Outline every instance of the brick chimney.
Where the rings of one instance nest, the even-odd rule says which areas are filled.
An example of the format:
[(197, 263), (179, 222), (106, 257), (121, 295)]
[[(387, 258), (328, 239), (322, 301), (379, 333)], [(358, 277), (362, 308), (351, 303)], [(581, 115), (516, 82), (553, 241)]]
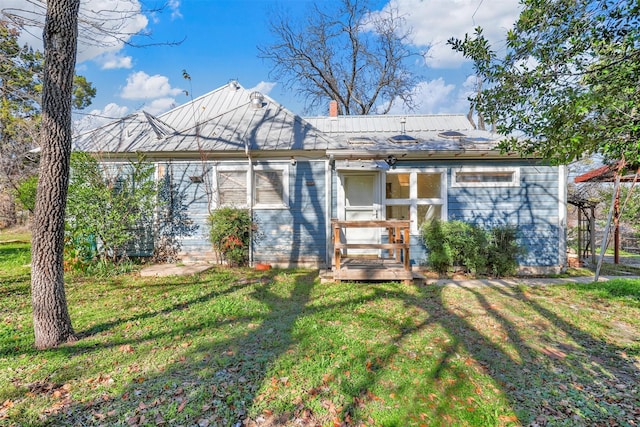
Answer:
[(331, 100), (329, 104), (329, 117), (337, 117), (338, 115), (338, 105), (337, 101), (333, 100)]

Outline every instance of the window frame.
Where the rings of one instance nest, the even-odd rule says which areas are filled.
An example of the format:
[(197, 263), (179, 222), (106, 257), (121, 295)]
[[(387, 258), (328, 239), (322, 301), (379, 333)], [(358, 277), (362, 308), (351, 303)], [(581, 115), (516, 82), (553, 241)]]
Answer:
[[(441, 206), (441, 219), (446, 219), (447, 215), (447, 168), (397, 168), (386, 171), (384, 178), (385, 187), (387, 181), (386, 176), (392, 174), (409, 174), (409, 198), (402, 198), (392, 199), (386, 197), (386, 190), (383, 195), (384, 197), (382, 204), (384, 207), (384, 214), (386, 219), (386, 206), (409, 206), (410, 226), (410, 232), (415, 235), (419, 233), (417, 217), (417, 210), (419, 205), (437, 205)], [(417, 186), (418, 182), (418, 174), (431, 174), (440, 175), (440, 197), (436, 198), (417, 198), (418, 190)]]
[[(451, 177), (451, 187), (461, 188), (468, 187), (488, 187), (492, 188), (503, 187), (520, 187), (520, 167), (498, 167), (476, 166), (471, 167), (467, 166), (466, 167), (452, 168)], [(507, 182), (494, 181), (478, 182), (459, 182), (456, 176), (460, 173), (475, 173), (479, 174), (500, 173), (504, 173), (509, 171), (512, 175), (511, 181)]]
[[(219, 165), (214, 168), (214, 176), (212, 181), (213, 191), (213, 203), (217, 208), (224, 207), (249, 208), (249, 196), (248, 192), (249, 178), (248, 167), (244, 165)], [(220, 172), (240, 172), (245, 174), (245, 198), (244, 203), (220, 203), (219, 187), (218, 185)]]
[[(252, 205), (254, 209), (285, 209), (289, 208), (289, 164), (269, 164), (267, 165), (254, 165), (252, 177)], [(273, 172), (282, 172), (282, 188), (281, 203), (257, 203), (257, 187), (256, 185), (257, 173), (262, 171)]]

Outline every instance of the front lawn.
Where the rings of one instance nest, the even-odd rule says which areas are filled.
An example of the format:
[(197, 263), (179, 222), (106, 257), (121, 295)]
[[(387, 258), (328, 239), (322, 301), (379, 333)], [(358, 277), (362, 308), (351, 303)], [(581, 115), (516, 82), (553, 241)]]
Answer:
[(134, 274), (105, 279), (70, 276), (66, 292), (78, 342), (47, 351), (34, 351), (30, 307), (27, 243), (0, 244), (0, 425), (73, 425), (326, 426), (357, 425), (362, 426), (637, 425), (640, 421), (640, 281), (618, 279), (605, 284), (538, 287), (514, 287), (410, 286), (397, 283), (367, 284), (321, 284), (315, 271), (261, 271), (216, 269), (194, 277), (140, 278)]

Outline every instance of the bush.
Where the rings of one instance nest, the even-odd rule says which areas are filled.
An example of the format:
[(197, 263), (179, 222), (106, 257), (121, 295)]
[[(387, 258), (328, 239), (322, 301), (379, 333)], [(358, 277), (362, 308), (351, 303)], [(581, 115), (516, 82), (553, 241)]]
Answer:
[(253, 222), (250, 213), (247, 209), (243, 209), (230, 207), (222, 207), (212, 212), (209, 218), (210, 228), (210, 238), (214, 249), (220, 253), (230, 266), (243, 266), (248, 264), (249, 258), (249, 252), (252, 233), (258, 230)]
[(493, 228), (490, 232), (490, 243), (487, 248), (487, 265), (490, 273), (494, 276), (498, 277), (516, 274), (518, 265), (517, 260), (518, 256), (524, 254), (524, 249), (517, 244), (517, 231), (515, 227), (509, 226), (501, 226)]
[(448, 271), (449, 267), (453, 265), (451, 250), (449, 245), (445, 237), (445, 233), (442, 226), (442, 222), (436, 219), (424, 225), (422, 231), (423, 240), (428, 250), (428, 263), (430, 267), (440, 274), (444, 274)]
[(106, 166), (99, 163), (97, 159), (86, 153), (73, 153), (71, 159), (71, 172), (68, 195), (65, 230), (66, 252), (71, 269), (76, 264), (92, 263), (95, 257), (115, 263), (125, 260), (127, 244), (139, 239), (139, 232), (150, 229), (154, 210), (161, 203), (158, 199), (156, 185), (153, 179), (155, 168), (141, 157), (136, 161), (123, 165)]
[(437, 219), (423, 225), (422, 238), (428, 250), (428, 265), (441, 275), (456, 267), (461, 268), (466, 272), (477, 274), (491, 274), (498, 277), (513, 274), (517, 271), (517, 257), (523, 253), (523, 249), (517, 244), (517, 230), (513, 227), (507, 226), (495, 227), (488, 232), (477, 226), (461, 221), (453, 221), (443, 222)]
[(486, 233), (481, 229), (468, 223), (461, 221), (448, 221), (443, 224), (445, 239), (450, 248), (452, 256), (452, 262), (454, 267), (460, 267), (466, 272), (476, 273), (483, 272), (486, 263), (483, 251), (487, 244)]

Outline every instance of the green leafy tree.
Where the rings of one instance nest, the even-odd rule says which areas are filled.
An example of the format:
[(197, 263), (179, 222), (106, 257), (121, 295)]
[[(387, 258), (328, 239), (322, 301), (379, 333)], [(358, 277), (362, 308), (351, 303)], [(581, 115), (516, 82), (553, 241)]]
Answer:
[(88, 260), (95, 256), (104, 261), (117, 262), (126, 256), (126, 248), (146, 231), (151, 230), (152, 217), (157, 204), (157, 188), (152, 176), (155, 170), (153, 164), (146, 162), (141, 156), (137, 161), (122, 165), (100, 164), (96, 158), (86, 153), (73, 153), (71, 160), (71, 175), (69, 186), (66, 220), (66, 245), (73, 257)]
[[(625, 224), (633, 228), (636, 234), (640, 237), (640, 190), (638, 187), (639, 183), (634, 184), (622, 184), (620, 187), (620, 221)], [(613, 186), (607, 186), (605, 187), (601, 187), (599, 193), (600, 198), (604, 201), (603, 206), (603, 217), (607, 218), (611, 204), (609, 202), (613, 196)]]
[[(10, 194), (20, 192), (19, 188), (25, 181), (30, 182), (37, 172), (38, 156), (33, 150), (37, 148), (41, 121), (41, 108), (43, 84), (44, 54), (27, 46), (20, 46), (18, 42), (19, 30), (5, 21), (0, 20), (0, 169), (3, 173), (0, 177), (0, 191), (6, 191)], [(96, 93), (96, 89), (82, 76), (75, 75), (73, 79), (72, 105), (76, 110), (89, 106)]]
[(484, 117), (497, 125), (497, 131), (509, 137), (500, 145), (503, 150), (518, 152), (523, 155), (541, 155), (555, 163), (567, 163), (587, 155), (600, 154), (610, 161), (623, 160), (632, 166), (640, 164), (640, 142), (638, 138), (640, 127), (640, 95), (638, 80), (640, 73), (640, 3), (628, 1), (593, 0), (523, 0), (520, 17), (507, 35), (505, 48), (500, 55), (493, 50), (484, 36), (481, 28), (477, 28), (473, 36), (448, 40), (452, 47), (473, 61), (476, 72), (485, 82), (484, 89), (471, 98), (471, 102)]

